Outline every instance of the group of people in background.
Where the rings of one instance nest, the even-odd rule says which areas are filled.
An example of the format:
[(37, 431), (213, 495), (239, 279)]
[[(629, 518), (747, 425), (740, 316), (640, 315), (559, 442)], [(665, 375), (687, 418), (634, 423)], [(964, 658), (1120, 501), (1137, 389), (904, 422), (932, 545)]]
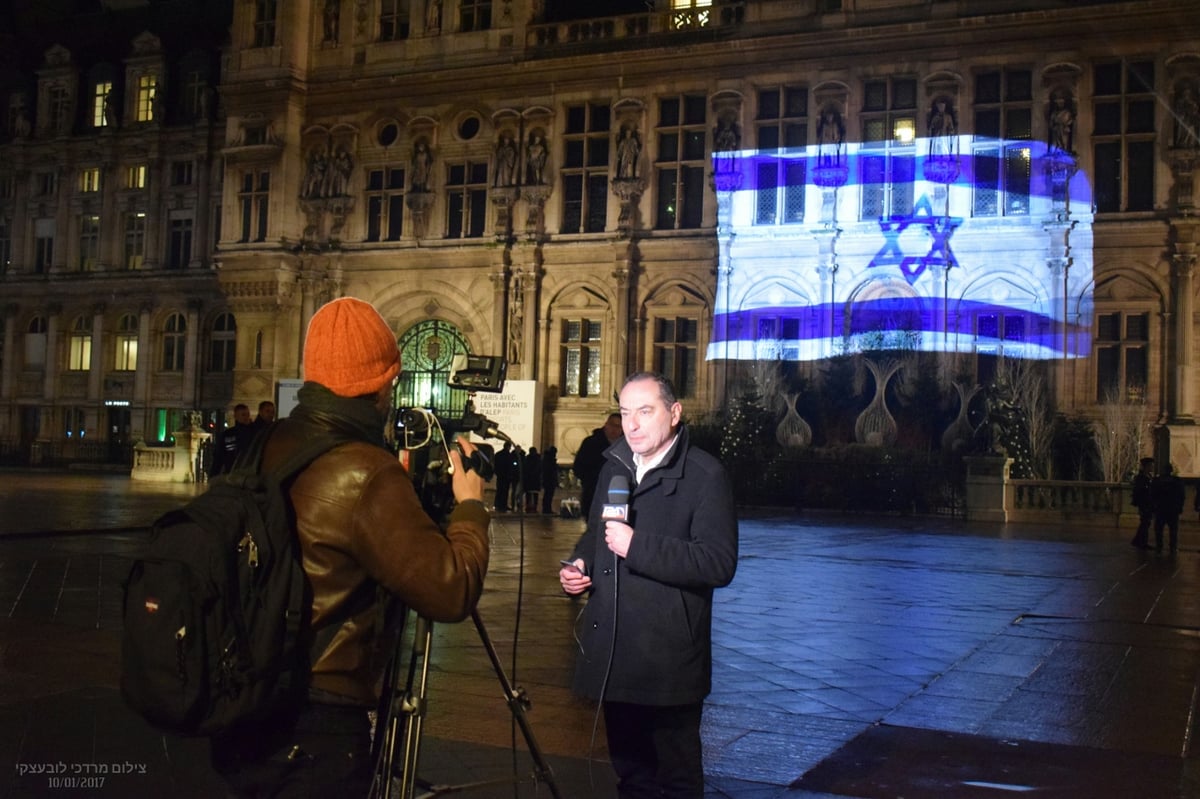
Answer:
[(276, 404), (269, 400), (265, 400), (259, 403), (257, 415), (252, 421), (248, 405), (239, 402), (234, 408), (234, 424), (219, 431), (213, 436), (207, 473), (210, 479), (231, 470), (239, 453), (249, 448), (251, 442), (260, 431), (274, 423), (276, 416)]
[[(1168, 534), (1170, 555), (1176, 555), (1178, 548), (1179, 521), (1185, 505), (1185, 488), (1173, 465), (1168, 464), (1162, 474), (1155, 474), (1155, 459), (1150, 457), (1141, 458), (1139, 472), (1133, 477), (1132, 494), (1132, 504), (1138, 509), (1139, 523), (1130, 544), (1137, 549), (1150, 550), (1149, 533), (1152, 526), (1155, 534), (1155, 549), (1162, 552), (1164, 528)], [(1200, 513), (1200, 492), (1197, 493), (1195, 508)]]
[(559, 477), (557, 448), (552, 445), (543, 452), (532, 446), (523, 455), (506, 442), (496, 455), (495, 468), (495, 511), (506, 512), (522, 510), (527, 513), (551, 514), (553, 498), (558, 487)]

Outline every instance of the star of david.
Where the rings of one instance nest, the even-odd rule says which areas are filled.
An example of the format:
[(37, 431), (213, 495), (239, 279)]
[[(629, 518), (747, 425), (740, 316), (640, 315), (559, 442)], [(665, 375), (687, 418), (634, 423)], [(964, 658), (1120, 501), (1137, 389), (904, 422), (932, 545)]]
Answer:
[[(914, 206), (913, 214), (908, 217), (894, 217), (879, 220), (880, 230), (884, 237), (884, 245), (870, 262), (869, 267), (898, 266), (909, 285), (915, 284), (927, 267), (936, 266), (949, 269), (958, 265), (950, 246), (950, 238), (963, 221), (961, 217), (935, 216), (927, 196), (923, 196)], [(924, 227), (933, 241), (927, 254), (923, 256), (906, 256), (899, 242), (900, 235), (913, 225)]]

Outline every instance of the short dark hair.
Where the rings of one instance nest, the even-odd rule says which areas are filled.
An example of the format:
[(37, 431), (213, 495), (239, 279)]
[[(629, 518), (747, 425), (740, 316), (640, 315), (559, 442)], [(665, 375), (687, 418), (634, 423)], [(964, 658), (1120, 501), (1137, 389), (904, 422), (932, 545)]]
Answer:
[(675, 390), (670, 380), (659, 372), (641, 371), (628, 376), (622, 384), (622, 389), (631, 383), (646, 380), (654, 381), (659, 386), (659, 395), (668, 409), (677, 402)]

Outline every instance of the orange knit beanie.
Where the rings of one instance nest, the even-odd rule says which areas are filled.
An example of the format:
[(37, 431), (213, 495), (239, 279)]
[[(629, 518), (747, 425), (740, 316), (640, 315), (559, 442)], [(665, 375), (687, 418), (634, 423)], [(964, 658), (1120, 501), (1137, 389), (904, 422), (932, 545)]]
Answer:
[(306, 335), (304, 355), (305, 380), (321, 384), (338, 396), (351, 397), (373, 394), (393, 379), (400, 371), (400, 356), (395, 337), (385, 321), (371, 304), (351, 297), (344, 297), (325, 304), (312, 316)]

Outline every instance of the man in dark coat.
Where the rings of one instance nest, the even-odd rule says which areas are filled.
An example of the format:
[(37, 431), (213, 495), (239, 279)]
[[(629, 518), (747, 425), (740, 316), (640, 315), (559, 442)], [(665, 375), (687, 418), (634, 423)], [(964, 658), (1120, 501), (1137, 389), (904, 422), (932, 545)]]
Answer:
[(496, 487), (494, 503), (496, 512), (507, 512), (510, 508), (510, 496), (517, 467), (517, 460), (509, 442), (505, 442), (502, 449), (496, 454), (494, 473)]
[(582, 515), (587, 519), (601, 470), (605, 462), (604, 451), (622, 435), (621, 417), (619, 413), (611, 413), (602, 427), (595, 428), (589, 436), (580, 444), (574, 459), (572, 469), (581, 484), (580, 509)]
[(542, 456), (542, 469), (541, 482), (542, 492), (541, 505), (543, 514), (551, 514), (552, 503), (558, 482), (558, 475), (557, 448), (552, 445), (547, 448)]
[(214, 477), (229, 472), (232, 468), (239, 452), (247, 450), (257, 431), (251, 421), (249, 407), (243, 403), (238, 403), (234, 409), (234, 425), (218, 432), (214, 438), (212, 449), (212, 456), (209, 467), (209, 476)]
[(1176, 473), (1173, 465), (1168, 464), (1165, 473), (1154, 478), (1151, 484), (1151, 493), (1154, 509), (1154, 527), (1157, 550), (1161, 551), (1163, 547), (1163, 532), (1165, 526), (1169, 532), (1170, 554), (1177, 554), (1179, 522), (1185, 503), (1185, 490), (1183, 482)]
[(619, 396), (624, 439), (609, 447), (599, 481), (601, 492), (621, 477), (632, 487), (627, 508), (612, 508), (599, 501), (592, 504), (587, 529), (559, 574), (561, 586), (570, 595), (592, 592), (580, 619), (580, 650), (572, 690), (603, 705), (610, 758), (618, 779), (620, 799), (651, 797), (701, 799), (704, 792), (700, 726), (703, 701), (711, 689), (711, 631), (713, 590), (731, 582), (737, 565), (738, 529), (732, 490), (723, 467), (714, 457), (689, 445), (687, 429), (681, 424), (682, 409), (668, 380), (654, 373), (639, 373), (628, 378)]
[(1134, 548), (1149, 549), (1148, 538), (1150, 527), (1154, 517), (1154, 505), (1151, 490), (1153, 475), (1154, 458), (1141, 458), (1139, 472), (1133, 477), (1131, 504), (1138, 509), (1139, 517), (1139, 522), (1133, 538), (1130, 543)]

